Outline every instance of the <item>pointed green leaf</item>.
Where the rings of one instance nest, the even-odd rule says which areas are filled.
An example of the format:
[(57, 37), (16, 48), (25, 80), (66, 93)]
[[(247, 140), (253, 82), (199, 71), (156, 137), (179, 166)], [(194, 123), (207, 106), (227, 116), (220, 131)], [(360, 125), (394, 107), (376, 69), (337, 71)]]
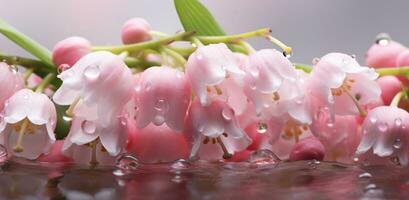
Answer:
[(207, 8), (197, 0), (173, 0), (180, 20), (186, 32), (187, 31), (195, 31), (197, 35), (202, 36), (214, 36), (225, 35), (225, 33), (221, 27), (214, 18)]
[(47, 49), (38, 43), (22, 33), (10, 25), (2, 19), (0, 19), (0, 33), (2, 34), (27, 51), (42, 61), (46, 64), (53, 67), (53, 63), (51, 57), (51, 52)]

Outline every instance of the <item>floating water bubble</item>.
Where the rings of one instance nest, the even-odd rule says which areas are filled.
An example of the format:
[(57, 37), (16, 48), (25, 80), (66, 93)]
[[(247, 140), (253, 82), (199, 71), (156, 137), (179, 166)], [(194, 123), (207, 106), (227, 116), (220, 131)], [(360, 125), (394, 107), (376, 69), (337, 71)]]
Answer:
[(277, 165), (281, 160), (271, 151), (266, 149), (262, 149), (256, 151), (251, 154), (248, 160), (249, 163), (259, 165)]
[(363, 179), (367, 179), (372, 177), (372, 175), (370, 173), (366, 172), (362, 173), (358, 176), (358, 178)]
[(386, 132), (388, 129), (389, 128), (387, 123), (385, 122), (380, 122), (378, 125), (378, 130), (382, 132)]
[(84, 133), (89, 134), (91, 135), (95, 133), (96, 129), (96, 125), (95, 122), (87, 120), (84, 120), (81, 124), (81, 128)]
[(376, 41), (375, 39), (376, 44), (383, 46), (384, 46), (388, 45), (391, 40), (391, 37), (386, 33), (381, 33), (376, 36)]
[(118, 156), (116, 160), (116, 165), (115, 165), (118, 169), (125, 170), (137, 170), (140, 165), (141, 165), (138, 159), (130, 155), (126, 154), (122, 154)]
[(179, 159), (175, 161), (171, 164), (170, 168), (171, 167), (173, 169), (178, 170), (182, 170), (187, 169), (191, 167), (191, 163), (184, 159)]
[(234, 117), (234, 113), (233, 109), (229, 108), (224, 108), (222, 111), (222, 115), (224, 119), (228, 121), (232, 119)]
[(268, 125), (265, 123), (259, 123), (258, 125), (257, 132), (261, 134), (262, 134), (266, 133), (268, 129)]
[(402, 147), (402, 143), (401, 139), (396, 139), (393, 144), (393, 147), (396, 149), (400, 149)]
[(98, 65), (89, 65), (84, 71), (84, 75), (87, 80), (90, 81), (94, 81), (98, 79), (100, 75), (101, 71)]

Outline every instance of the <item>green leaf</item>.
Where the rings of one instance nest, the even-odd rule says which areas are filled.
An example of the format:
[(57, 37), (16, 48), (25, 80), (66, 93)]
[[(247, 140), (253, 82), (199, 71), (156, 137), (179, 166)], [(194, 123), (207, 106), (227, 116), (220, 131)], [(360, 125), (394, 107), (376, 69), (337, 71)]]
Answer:
[(202, 36), (216, 36), (225, 35), (225, 33), (221, 27), (206, 7), (197, 0), (173, 0), (180, 20), (186, 32), (187, 31), (195, 31), (197, 35)]
[(2, 34), (27, 51), (42, 61), (46, 64), (50, 66), (54, 66), (51, 57), (51, 53), (49, 50), (30, 38), (17, 30), (2, 19), (0, 19), (0, 33)]

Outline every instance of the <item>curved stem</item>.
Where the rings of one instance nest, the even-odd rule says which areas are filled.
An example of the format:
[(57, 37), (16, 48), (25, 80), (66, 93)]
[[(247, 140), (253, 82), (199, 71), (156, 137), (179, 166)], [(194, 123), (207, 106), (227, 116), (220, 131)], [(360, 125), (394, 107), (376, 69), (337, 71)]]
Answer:
[(35, 91), (36, 92), (40, 93), (43, 92), (43, 91), (51, 82), (55, 77), (56, 79), (56, 74), (52, 73), (51, 73), (47, 75), (37, 87)]
[(125, 51), (127, 51), (130, 53), (138, 52), (143, 50), (146, 49), (153, 49), (157, 48), (162, 45), (166, 45), (175, 41), (182, 41), (186, 40), (195, 33), (193, 32), (185, 32), (177, 34), (168, 37), (164, 37), (157, 40), (155, 40), (144, 42), (133, 44), (127, 45), (113, 46), (93, 47), (92, 46), (92, 51), (108, 51), (117, 54), (119, 54)]
[(145, 69), (154, 66), (160, 66), (161, 64), (156, 62), (143, 60), (137, 58), (131, 57), (126, 57), (124, 60), (125, 64), (130, 68), (136, 68), (141, 67), (139, 68)]
[(396, 75), (409, 76), (409, 66), (402, 66), (404, 67), (387, 68), (380, 68), (376, 69), (376, 70), (379, 75), (379, 76), (392, 75)]
[(201, 47), (205, 45), (196, 37), (190, 37), (190, 41), (193, 43), (194, 47)]
[(264, 28), (262, 29), (261, 29), (249, 32), (238, 34), (222, 36), (199, 36), (197, 37), (201, 42), (205, 44), (216, 43), (237, 43), (243, 39), (255, 37), (266, 37), (271, 31), (272, 30), (268, 28)]
[(244, 41), (240, 41), (239, 44), (245, 48), (247, 52), (247, 54), (251, 54), (256, 52), (256, 51), (249, 43)]
[(293, 63), (293, 64), (295, 68), (303, 71), (307, 73), (310, 73), (311, 72), (313, 67), (309, 65), (297, 63)]
[(33, 68), (30, 68), (26, 69), (26, 70), (23, 75), (23, 79), (26, 84), (28, 79), (32, 74), (33, 74), (34, 70)]
[(2, 61), (7, 63), (10, 65), (19, 65), (28, 68), (32, 68), (44, 70), (49, 72), (53, 72), (57, 70), (52, 66), (49, 66), (49, 65), (41, 61), (23, 57), (19, 56), (15, 56), (9, 55), (0, 54), (0, 61)]
[(404, 94), (404, 91), (401, 91), (397, 93), (393, 98), (391, 102), (390, 106), (394, 106), (396, 107), (398, 106), (400, 101), (402, 98)]
[(180, 64), (183, 68), (186, 63), (186, 59), (181, 55), (178, 52), (174, 51), (171, 49), (165, 46), (164, 46), (160, 48), (160, 50), (167, 54), (171, 57), (179, 64)]

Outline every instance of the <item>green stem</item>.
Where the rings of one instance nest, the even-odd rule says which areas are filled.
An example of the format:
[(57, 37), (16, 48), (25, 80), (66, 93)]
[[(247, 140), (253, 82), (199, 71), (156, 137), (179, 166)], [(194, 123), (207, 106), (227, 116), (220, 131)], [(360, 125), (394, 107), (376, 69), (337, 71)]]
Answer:
[(132, 57), (126, 57), (124, 60), (124, 61), (129, 68), (140, 68), (145, 69), (154, 66), (160, 66), (160, 63), (150, 61), (142, 60)]
[(249, 43), (242, 40), (238, 43), (246, 49), (246, 54), (251, 54), (256, 52), (256, 51)]
[(130, 53), (138, 52), (143, 50), (146, 49), (155, 49), (162, 45), (166, 45), (175, 41), (183, 41), (185, 40), (194, 34), (194, 32), (184, 32), (182, 33), (177, 34), (167, 37), (161, 38), (157, 40), (155, 40), (144, 42), (134, 44), (117, 46), (94, 47), (92, 47), (92, 51), (109, 51), (116, 54), (120, 54), (122, 52), (127, 51)]
[(177, 63), (183, 67), (184, 67), (185, 63), (186, 63), (186, 59), (180, 54), (178, 52), (174, 51), (171, 49), (165, 46), (164, 46), (160, 48), (160, 51), (162, 51), (172, 57)]
[(190, 37), (190, 41), (194, 44), (196, 48), (199, 47), (201, 47), (205, 45), (196, 37)]
[(56, 76), (56, 74), (55, 73), (51, 73), (47, 75), (37, 87), (35, 91), (36, 92), (40, 93), (44, 91), (44, 90), (51, 82)]
[(307, 73), (310, 73), (311, 72), (313, 67), (309, 65), (297, 63), (293, 63), (293, 64), (295, 67), (295, 68), (303, 71)]
[(23, 75), (23, 78), (24, 82), (27, 82), (28, 78), (33, 74), (34, 70), (33, 68), (30, 68), (26, 69), (26, 70)]
[(379, 76), (392, 75), (396, 75), (409, 76), (409, 66), (402, 66), (404, 67), (388, 68), (380, 68), (376, 69), (376, 70), (379, 75)]
[(50, 72), (55, 72), (55, 68), (53, 67), (48, 66), (47, 64), (41, 61), (23, 57), (0, 54), (0, 61), (6, 62), (7, 64), (12, 65), (19, 65), (28, 68), (33, 68), (38, 69), (36, 68)]
[(238, 34), (222, 36), (199, 36), (197, 37), (201, 42), (205, 44), (216, 43), (237, 43), (244, 39), (248, 38), (257, 37), (266, 37), (271, 31), (272, 30), (268, 28), (265, 28), (261, 29), (249, 32)]
[(392, 100), (390, 106), (394, 106), (396, 107), (398, 106), (400, 101), (402, 98), (404, 94), (404, 91), (401, 91), (395, 95)]

